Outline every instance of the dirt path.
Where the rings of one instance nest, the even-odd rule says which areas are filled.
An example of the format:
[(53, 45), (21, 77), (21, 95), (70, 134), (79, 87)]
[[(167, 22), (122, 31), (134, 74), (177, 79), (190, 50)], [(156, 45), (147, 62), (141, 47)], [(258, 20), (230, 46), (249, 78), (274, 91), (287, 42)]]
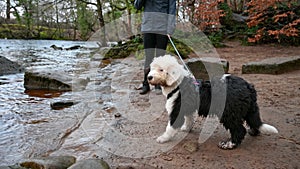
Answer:
[[(239, 75), (255, 85), (258, 93), (258, 103), (260, 107), (261, 115), (265, 122), (275, 126), (279, 129), (279, 135), (265, 135), (254, 137), (247, 135), (241, 146), (234, 150), (229, 151), (222, 150), (217, 147), (217, 143), (229, 135), (220, 125), (212, 137), (202, 144), (197, 144), (199, 136), (200, 124), (196, 125), (186, 138), (169, 151), (157, 156), (143, 159), (133, 159), (115, 156), (108, 159), (107, 160), (116, 165), (115, 168), (143, 168), (168, 168), (179, 169), (222, 168), (246, 168), (300, 168), (300, 71), (296, 71), (279, 75), (271, 75), (253, 74), (247, 75), (241, 74), (241, 70), (242, 64), (252, 61), (256, 61), (272, 57), (279, 57), (300, 55), (300, 47), (285, 47), (273, 45), (251, 46), (242, 46), (237, 42), (227, 42), (228, 47), (216, 49), (221, 57), (228, 60), (230, 64), (230, 68), (229, 73)], [(132, 98), (135, 98), (137, 104), (143, 97), (133, 93)], [(165, 120), (157, 119), (161, 121), (161, 125), (165, 126)], [(136, 80), (140, 79), (143, 74), (139, 74)], [(201, 119), (197, 119), (198, 123), (201, 123)]]

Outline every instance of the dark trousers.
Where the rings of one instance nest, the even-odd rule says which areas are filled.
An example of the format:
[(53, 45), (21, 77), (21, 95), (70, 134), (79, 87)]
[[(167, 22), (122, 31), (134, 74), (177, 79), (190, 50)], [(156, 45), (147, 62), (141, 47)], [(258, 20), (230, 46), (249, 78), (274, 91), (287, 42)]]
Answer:
[(162, 56), (165, 55), (168, 41), (168, 37), (167, 36), (162, 34), (148, 33), (144, 33), (144, 46), (146, 58), (145, 59), (144, 69), (146, 69), (150, 68), (150, 65), (153, 60), (154, 57)]

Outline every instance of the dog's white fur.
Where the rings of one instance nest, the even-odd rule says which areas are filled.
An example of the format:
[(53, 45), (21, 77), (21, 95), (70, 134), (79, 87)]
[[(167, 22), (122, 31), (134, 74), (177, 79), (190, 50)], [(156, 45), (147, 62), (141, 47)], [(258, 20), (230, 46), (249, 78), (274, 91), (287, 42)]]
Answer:
[[(148, 77), (152, 77), (152, 79), (149, 79), (149, 83), (155, 85), (153, 84), (157, 84), (161, 85), (162, 89), (162, 93), (167, 97), (167, 95), (175, 89), (182, 81), (185, 76), (188, 76), (188, 72), (186, 71), (182, 65), (178, 64), (178, 62), (175, 58), (170, 55), (166, 55), (162, 57), (160, 57), (154, 58), (154, 59), (150, 66), (150, 70), (151, 70), (148, 75)], [(157, 138), (157, 142), (159, 143), (163, 143), (168, 141), (173, 137), (174, 137), (177, 132), (177, 130), (172, 127), (169, 122), (166, 128), (166, 130), (161, 136)], [(174, 99), (176, 99), (178, 94), (180, 94), (178, 90), (172, 97), (168, 99), (165, 106), (169, 116), (171, 112), (172, 111)], [(181, 130), (186, 131), (188, 131), (191, 127), (193, 123), (193, 119), (192, 117), (184, 116), (185, 120), (184, 124), (181, 128)]]
[(177, 87), (181, 82), (185, 76), (188, 76), (188, 72), (186, 71), (182, 65), (178, 64), (178, 62), (175, 58), (170, 55), (164, 55), (166, 56), (154, 58), (153, 62), (150, 65), (150, 70), (151, 70), (148, 75), (148, 77), (150, 76), (154, 78), (150, 80), (149, 81), (150, 84), (158, 84), (162, 86), (162, 91), (165, 96)]

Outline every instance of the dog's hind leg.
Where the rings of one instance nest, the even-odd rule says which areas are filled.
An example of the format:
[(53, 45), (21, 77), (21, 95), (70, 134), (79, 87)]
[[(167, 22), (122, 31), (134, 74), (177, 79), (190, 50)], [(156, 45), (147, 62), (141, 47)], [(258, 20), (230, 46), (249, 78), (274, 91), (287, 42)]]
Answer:
[(160, 136), (155, 140), (159, 143), (164, 143), (168, 141), (175, 136), (176, 133), (178, 132), (177, 129), (173, 128), (170, 123), (171, 122), (169, 122), (166, 128), (166, 131)]
[(225, 149), (227, 150), (236, 148), (240, 143), (241, 145), (242, 140), (243, 140), (246, 133), (246, 129), (245, 128), (242, 124), (238, 124), (234, 125), (231, 124), (229, 127), (225, 125), (224, 126), (229, 129), (231, 136), (230, 140), (226, 141), (221, 141), (218, 146), (223, 149)]
[(247, 114), (245, 118), (245, 119), (247, 123), (250, 128), (248, 131), (248, 133), (252, 136), (256, 136), (260, 133), (259, 129), (262, 124), (263, 124), (261, 118), (260, 119), (259, 109), (257, 103), (255, 103), (255, 104), (252, 108)]

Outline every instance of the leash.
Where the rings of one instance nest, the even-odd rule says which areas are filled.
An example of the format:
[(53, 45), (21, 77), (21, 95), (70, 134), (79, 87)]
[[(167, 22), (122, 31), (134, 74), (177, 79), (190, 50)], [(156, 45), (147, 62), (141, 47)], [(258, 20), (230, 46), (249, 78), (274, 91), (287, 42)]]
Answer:
[(192, 77), (194, 79), (194, 83), (197, 84), (199, 84), (197, 81), (195, 77), (192, 73), (188, 67), (185, 63), (176, 47), (170, 35), (168, 33), (167, 35), (168, 37), (170, 42), (171, 42), (172, 45), (176, 53), (183, 64), (185, 68), (188, 72), (191, 78)]

